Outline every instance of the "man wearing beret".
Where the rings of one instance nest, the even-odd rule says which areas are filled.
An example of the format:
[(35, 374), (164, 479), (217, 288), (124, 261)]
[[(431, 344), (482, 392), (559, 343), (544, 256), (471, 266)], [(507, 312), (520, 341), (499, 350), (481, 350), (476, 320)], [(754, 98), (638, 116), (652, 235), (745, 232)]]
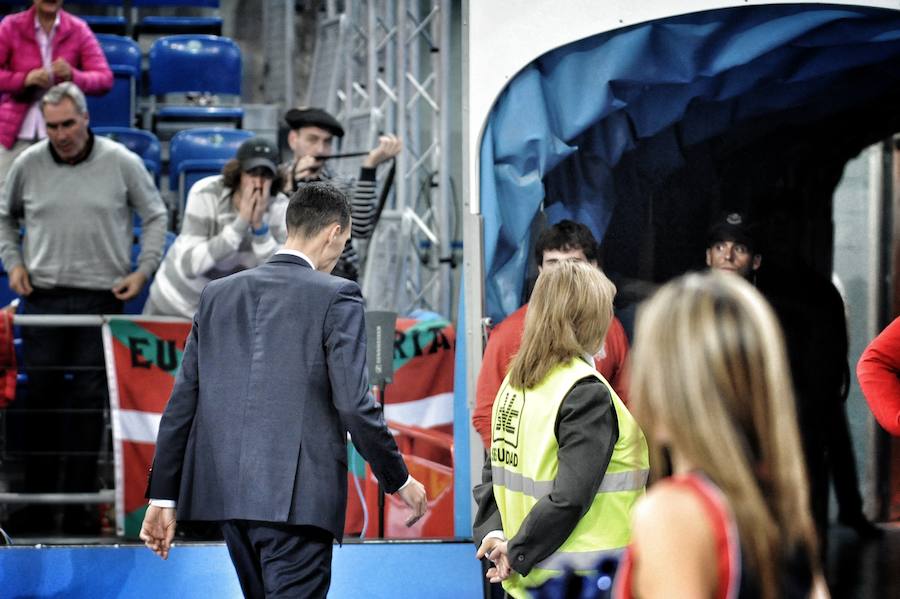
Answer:
[[(362, 240), (370, 238), (374, 229), (377, 210), (376, 193), (376, 170), (378, 165), (397, 156), (402, 149), (402, 141), (394, 134), (386, 134), (379, 137), (378, 145), (365, 156), (357, 179), (337, 177), (328, 169), (325, 157), (331, 156), (334, 137), (342, 138), (345, 131), (337, 119), (321, 108), (293, 108), (286, 113), (285, 120), (290, 128), (288, 143), (293, 153), (293, 159), (282, 166), (282, 175), (285, 182), (284, 191), (289, 195), (305, 183), (313, 181), (329, 181), (346, 194), (351, 202), (353, 239)], [(334, 274), (355, 280), (358, 278), (358, 256), (350, 243), (334, 270)]]

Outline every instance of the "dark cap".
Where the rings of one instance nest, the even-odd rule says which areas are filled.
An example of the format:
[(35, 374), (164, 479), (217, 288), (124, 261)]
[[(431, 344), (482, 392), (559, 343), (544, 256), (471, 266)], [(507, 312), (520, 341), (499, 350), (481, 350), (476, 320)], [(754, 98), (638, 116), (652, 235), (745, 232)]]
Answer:
[(319, 108), (293, 108), (288, 111), (285, 116), (285, 120), (291, 129), (297, 129), (308, 126), (315, 126), (327, 130), (335, 136), (341, 138), (344, 134), (344, 130), (336, 118), (324, 110)]
[(738, 212), (730, 212), (722, 215), (710, 228), (707, 237), (707, 247), (711, 247), (715, 243), (722, 241), (729, 241), (746, 245), (754, 253), (759, 253), (756, 236), (756, 227), (748, 221), (746, 216)]
[(237, 151), (236, 158), (239, 161), (241, 170), (246, 172), (258, 167), (264, 167), (270, 170), (273, 175), (277, 174), (277, 164), (279, 156), (279, 152), (273, 143), (267, 139), (260, 137), (253, 137), (243, 142)]

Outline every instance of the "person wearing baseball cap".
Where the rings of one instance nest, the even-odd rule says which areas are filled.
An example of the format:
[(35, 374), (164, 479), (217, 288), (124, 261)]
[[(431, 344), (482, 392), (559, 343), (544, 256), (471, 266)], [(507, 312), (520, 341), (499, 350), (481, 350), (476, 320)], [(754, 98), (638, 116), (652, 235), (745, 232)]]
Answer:
[(711, 268), (738, 274), (750, 281), (760, 266), (762, 258), (755, 233), (755, 227), (749, 223), (745, 215), (738, 212), (731, 212), (724, 215), (710, 227), (707, 237), (706, 264)]
[[(325, 110), (313, 107), (301, 107), (288, 110), (284, 117), (289, 129), (288, 142), (293, 154), (291, 161), (282, 165), (282, 175), (284, 182), (284, 192), (290, 194), (306, 183), (314, 181), (329, 181), (346, 194), (351, 203), (352, 223), (352, 237), (357, 240), (368, 239), (373, 232), (377, 210), (376, 189), (376, 173), (378, 165), (390, 160), (399, 154), (402, 149), (402, 142), (396, 135), (386, 134), (379, 136), (378, 145), (366, 154), (356, 178), (336, 176), (329, 168), (328, 158), (332, 156), (334, 139), (344, 137), (344, 130), (340, 122)], [(351, 241), (334, 270), (333, 274), (354, 280), (358, 278), (358, 257)]]
[(188, 194), (181, 230), (156, 274), (143, 313), (147, 315), (173, 316), (190, 318), (196, 310), (203, 287), (211, 280), (259, 265), (273, 255), (286, 240), (285, 214), (288, 198), (280, 191), (282, 187), (278, 166), (279, 151), (273, 142), (261, 137), (255, 137), (242, 142), (234, 158), (225, 164), (221, 174), (202, 179), (192, 186)]

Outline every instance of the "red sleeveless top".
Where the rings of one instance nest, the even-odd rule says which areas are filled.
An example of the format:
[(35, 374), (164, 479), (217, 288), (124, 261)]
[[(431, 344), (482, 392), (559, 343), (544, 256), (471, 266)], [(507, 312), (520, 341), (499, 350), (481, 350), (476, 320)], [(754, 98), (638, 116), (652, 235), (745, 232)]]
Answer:
[[(659, 483), (661, 485), (673, 485), (687, 489), (697, 496), (704, 508), (713, 531), (717, 560), (718, 578), (720, 585), (716, 595), (716, 599), (735, 599), (739, 596), (741, 571), (741, 554), (739, 537), (736, 524), (724, 495), (719, 488), (700, 473), (690, 473), (671, 477)], [(632, 581), (634, 560), (639, 559), (631, 545), (625, 552), (617, 574), (613, 596), (617, 599), (632, 599)]]

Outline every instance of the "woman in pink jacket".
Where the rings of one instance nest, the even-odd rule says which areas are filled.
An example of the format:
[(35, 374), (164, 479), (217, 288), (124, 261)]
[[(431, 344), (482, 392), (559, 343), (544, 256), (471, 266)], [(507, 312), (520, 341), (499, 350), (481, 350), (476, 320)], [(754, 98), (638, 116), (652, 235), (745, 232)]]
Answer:
[(0, 22), (0, 187), (14, 158), (32, 143), (47, 136), (38, 101), (47, 88), (64, 81), (73, 81), (85, 94), (102, 95), (112, 87), (113, 76), (105, 57), (96, 39), (84, 21), (62, 10), (62, 0), (34, 0), (32, 7), (25, 11), (9, 15)]

